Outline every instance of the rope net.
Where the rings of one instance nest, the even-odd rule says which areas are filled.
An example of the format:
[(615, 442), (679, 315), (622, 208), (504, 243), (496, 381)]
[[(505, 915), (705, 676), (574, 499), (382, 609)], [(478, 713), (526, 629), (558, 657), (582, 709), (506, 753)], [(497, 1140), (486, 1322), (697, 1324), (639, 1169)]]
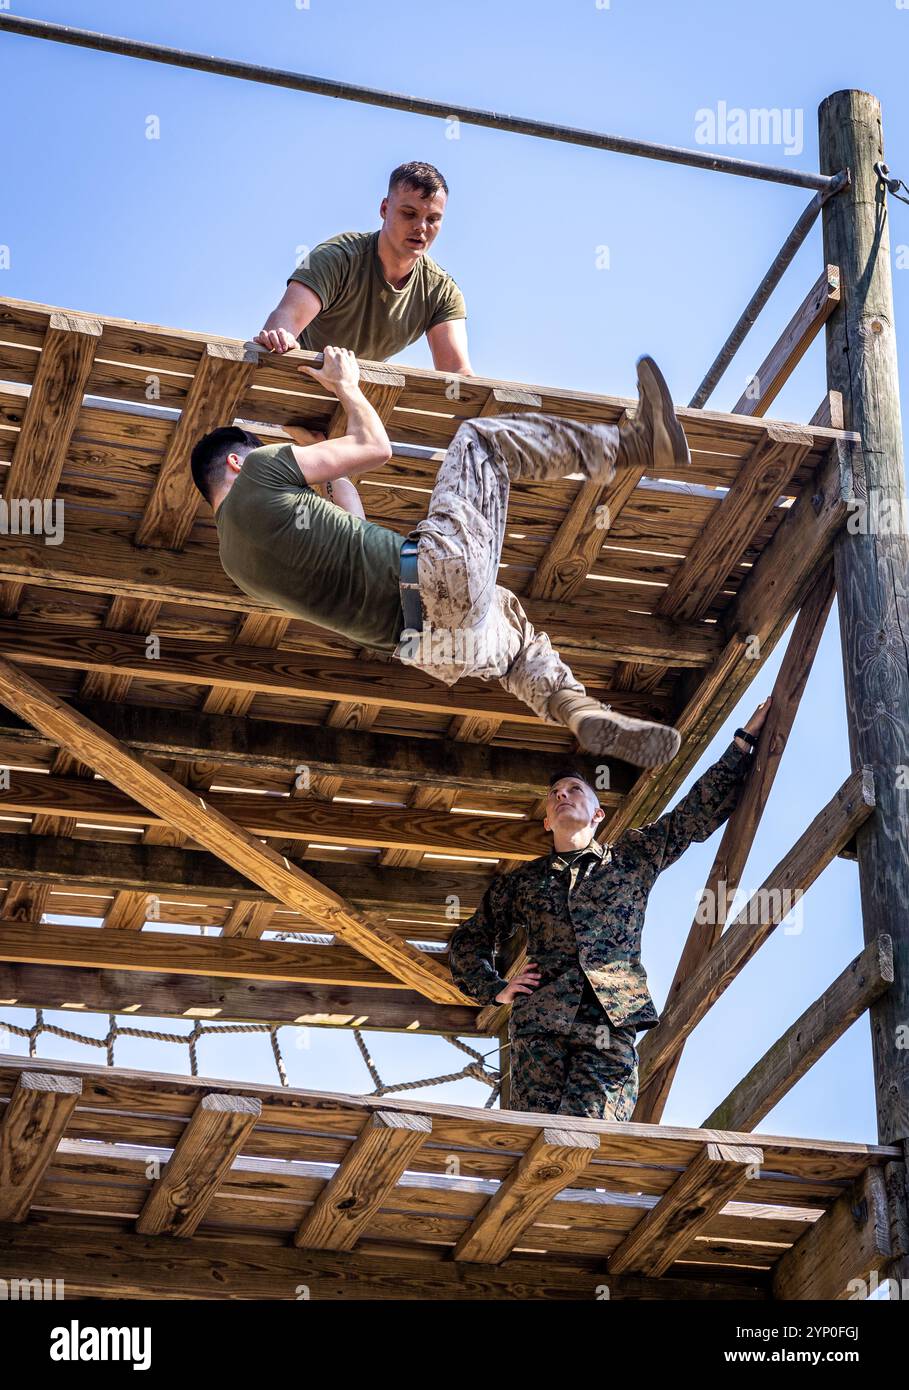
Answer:
[[(44, 1008), (34, 1008), (35, 1021), (29, 1028), (0, 1020), (0, 1036), (4, 1031), (28, 1040), (29, 1058), (37, 1058), (37, 1040), (44, 1034), (60, 1037), (76, 1043), (105, 1050), (107, 1066), (115, 1067), (115, 1044), (120, 1037), (133, 1037), (185, 1046), (188, 1050), (191, 1076), (198, 1076), (198, 1042), (203, 1037), (219, 1034), (264, 1033), (268, 1035), (280, 1084), (286, 1088), (290, 1085), (278, 1035), (281, 1029), (296, 1026), (247, 1023), (206, 1023), (196, 1020), (191, 1030), (185, 1033), (167, 1032), (120, 1023), (116, 1014), (108, 1014), (108, 1032), (101, 1039), (44, 1021)], [(489, 1087), (490, 1093), (483, 1108), (491, 1108), (500, 1094), (501, 1074), (497, 1069), (487, 1068), (485, 1056), (453, 1035), (440, 1035), (452, 1046), (468, 1054), (472, 1060), (459, 1070), (442, 1075), (397, 1083), (386, 1083), (381, 1076), (360, 1029), (354, 1028), (352, 1033), (375, 1088), (370, 1094), (378, 1096), (472, 1078)]]

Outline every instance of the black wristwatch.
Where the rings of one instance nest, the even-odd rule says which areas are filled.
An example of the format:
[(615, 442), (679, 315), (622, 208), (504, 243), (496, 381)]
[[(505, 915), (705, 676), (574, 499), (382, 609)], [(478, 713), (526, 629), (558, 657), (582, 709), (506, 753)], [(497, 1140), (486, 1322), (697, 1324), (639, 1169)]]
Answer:
[(758, 738), (743, 728), (737, 728), (734, 732), (734, 738), (740, 738), (749, 744), (752, 749), (756, 747), (758, 742)]

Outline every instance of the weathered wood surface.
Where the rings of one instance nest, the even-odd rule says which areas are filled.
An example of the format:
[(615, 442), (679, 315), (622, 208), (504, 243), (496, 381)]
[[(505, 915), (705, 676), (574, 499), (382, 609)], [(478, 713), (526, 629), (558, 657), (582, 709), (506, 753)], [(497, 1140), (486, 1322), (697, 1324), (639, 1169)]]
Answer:
[[(865, 92), (845, 91), (829, 96), (820, 108), (820, 156), (822, 169), (849, 167), (851, 186), (826, 206), (823, 213), (825, 256), (842, 268), (843, 304), (826, 324), (828, 385), (842, 393), (847, 424), (861, 434), (860, 499), (869, 510), (863, 523), (861, 510), (834, 547), (850, 748), (853, 764), (864, 763), (874, 768), (878, 802), (875, 818), (856, 837), (865, 940), (888, 933), (893, 941), (894, 983), (870, 1008), (879, 1132), (886, 1139), (909, 1137), (909, 1051), (895, 1042), (909, 1017), (909, 804), (905, 784), (909, 698), (909, 539), (891, 273), (888, 196), (874, 175), (874, 163), (885, 159), (878, 99)], [(903, 1259), (901, 1273), (909, 1278), (909, 1258)], [(885, 522), (880, 506), (891, 509)]]

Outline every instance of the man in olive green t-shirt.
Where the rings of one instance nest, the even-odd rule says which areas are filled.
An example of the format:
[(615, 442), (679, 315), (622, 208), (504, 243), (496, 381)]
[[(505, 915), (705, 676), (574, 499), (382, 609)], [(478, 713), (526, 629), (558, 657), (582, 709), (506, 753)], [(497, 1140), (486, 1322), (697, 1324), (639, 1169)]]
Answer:
[[(620, 468), (672, 469), (690, 461), (687, 444), (662, 375), (650, 357), (638, 360), (640, 403), (635, 417), (614, 425), (571, 420), (535, 412), (462, 421), (440, 466), (426, 515), (405, 540), (388, 528), (366, 521), (352, 477), (383, 466), (392, 451), (381, 419), (360, 389), (357, 360), (349, 350), (326, 346), (322, 368), (299, 367), (335, 396), (346, 417), (345, 434), (327, 440), (304, 429), (289, 429), (293, 443), (264, 446), (258, 437), (232, 424), (213, 431), (197, 443), (192, 454), (193, 481), (214, 509), (222, 567), (246, 594), (359, 644), (392, 652), (401, 661), (449, 685), (466, 676), (496, 681), (544, 720), (570, 728), (585, 751), (652, 766), (676, 756), (681, 738), (673, 728), (619, 714), (590, 696), (552, 646), (547, 633), (535, 631), (516, 596), (496, 582), (506, 530), (510, 481), (551, 480), (577, 473), (606, 485)], [(314, 489), (324, 484), (329, 495), (323, 500)]]
[(435, 369), (452, 374), (471, 375), (467, 344), (465, 299), (454, 280), (426, 254), (441, 226), (449, 190), (443, 176), (431, 164), (411, 163), (394, 169), (380, 209), (382, 228), (372, 233), (346, 232), (317, 245), (289, 278), (285, 294), (254, 341), (279, 354), (298, 346), (315, 352), (332, 345), (351, 349), (362, 360), (385, 361), (426, 334)]

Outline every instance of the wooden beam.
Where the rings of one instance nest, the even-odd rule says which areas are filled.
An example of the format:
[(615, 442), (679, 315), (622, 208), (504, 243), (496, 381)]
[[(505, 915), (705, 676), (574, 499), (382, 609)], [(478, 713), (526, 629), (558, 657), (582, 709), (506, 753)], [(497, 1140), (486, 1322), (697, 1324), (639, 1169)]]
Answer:
[[(461, 680), (451, 689), (410, 665), (394, 662), (362, 662), (295, 651), (266, 652), (261, 649), (169, 638), (155, 660), (148, 660), (146, 642), (142, 635), (91, 630), (76, 626), (0, 620), (0, 650), (28, 665), (57, 667), (61, 669), (118, 672), (147, 681), (176, 682), (199, 686), (219, 685), (257, 693), (323, 700), (362, 698), (368, 693), (385, 706), (451, 715), (457, 712), (489, 717), (492, 713), (519, 723), (536, 724), (540, 721), (525, 704), (506, 694), (499, 686), (477, 680)], [(615, 692), (599, 687), (604, 698), (633, 710), (634, 698), (627, 691)], [(697, 639), (706, 662), (717, 643), (710, 633), (706, 640)], [(684, 651), (675, 664), (686, 665)]]
[[(212, 608), (233, 613), (263, 613), (274, 617), (275, 611), (237, 588), (220, 567), (216, 551), (199, 545), (178, 553), (168, 550), (140, 551), (130, 539), (106, 526), (68, 525), (62, 544), (49, 546), (33, 535), (6, 535), (0, 555), (0, 579), (63, 588), (72, 591), (178, 603), (193, 608)], [(597, 652), (608, 658), (682, 667), (700, 667), (709, 663), (721, 640), (704, 624), (674, 624), (660, 618), (628, 613), (620, 604), (604, 603), (598, 593), (568, 603), (530, 599), (524, 604), (533, 625), (546, 631), (561, 651), (586, 655)], [(339, 698), (376, 703), (377, 691), (361, 682), (356, 691), (340, 690)], [(160, 662), (147, 660), (143, 638), (137, 644), (144, 665), (126, 673), (149, 678)], [(226, 670), (203, 677), (198, 683), (220, 683), (246, 689), (250, 682), (229, 680)], [(413, 673), (404, 663), (374, 662), (377, 676), (381, 666), (399, 678)], [(498, 705), (471, 706), (469, 712), (486, 715)], [(175, 639), (167, 639), (167, 652), (180, 650)], [(243, 648), (237, 653), (242, 671)]]
[(612, 482), (605, 484), (595, 479), (588, 479), (581, 483), (564, 519), (536, 569), (528, 590), (530, 598), (569, 601), (583, 586), (602, 549), (606, 536), (644, 475), (644, 468), (626, 467), (619, 470)]
[(882, 936), (869, 944), (764, 1055), (703, 1122), (703, 1127), (752, 1131), (780, 1100), (893, 982), (892, 944), (889, 937)]
[(254, 1098), (211, 1093), (200, 1101), (160, 1177), (155, 1181), (136, 1223), (137, 1233), (145, 1235), (192, 1236), (197, 1229), (237, 1155), (261, 1114), (261, 1102)]
[[(168, 895), (192, 893), (223, 906), (239, 895), (261, 902), (273, 902), (266, 891), (207, 852), (167, 846), (150, 846), (95, 839), (59, 841), (43, 836), (0, 834), (0, 877), (26, 876), (48, 886), (90, 886), (118, 889), (140, 886), (149, 892)], [(466, 865), (464, 871), (381, 870), (373, 865), (306, 859), (306, 866), (325, 886), (363, 906), (390, 908), (438, 908), (450, 893), (456, 893), (467, 915), (480, 900), (488, 878), (488, 865)]]
[(296, 1231), (293, 1242), (296, 1247), (329, 1250), (352, 1250), (382, 1206), (389, 1201), (401, 1176), (431, 1133), (431, 1120), (426, 1116), (385, 1111), (372, 1114), (332, 1177), (326, 1184)]
[(139, 760), (129, 750), (7, 660), (0, 658), (0, 699), (101, 774), (167, 821), (269, 890), (275, 897), (309, 916), (407, 984), (438, 1002), (462, 1003), (467, 1002), (438, 964), (415, 951), (387, 928), (363, 915), (315, 880), (165, 774)]
[[(727, 823), (667, 996), (670, 1005), (719, 940), (726, 922), (727, 906), (737, 891), (817, 651), (833, 598), (832, 566), (828, 568), (812, 590), (801, 609), (774, 685), (770, 708), (747, 779), (736, 806)], [(681, 1048), (672, 1060), (656, 1074), (650, 1084), (640, 1092), (634, 1114), (639, 1123), (659, 1123), (683, 1052)]]
[(874, 792), (870, 769), (855, 771), (775, 868), (730, 925), (701, 966), (662, 1014), (660, 1023), (646, 1034), (638, 1053), (641, 1086), (647, 1085), (657, 1069), (674, 1055), (690, 1033), (782, 920), (790, 913), (798, 894), (805, 892), (860, 825), (870, 816), (874, 808)]
[(170, 968), (142, 970), (0, 963), (0, 1007), (66, 1009), (74, 1013), (130, 1013), (134, 1019), (162, 1017), (335, 1028), (366, 1027), (379, 1030), (437, 1035), (478, 1036), (475, 1007), (432, 1004), (417, 992), (374, 985), (365, 986), (271, 981), (204, 973), (191, 975), (174, 973)]
[(102, 332), (100, 319), (54, 310), (49, 317), (27, 405), (3, 489), (6, 502), (19, 498), (50, 499), (55, 495), (69, 445), (82, 404), (85, 388)]
[(665, 1274), (672, 1264), (686, 1253), (699, 1233), (711, 1222), (751, 1177), (757, 1176), (764, 1159), (761, 1148), (711, 1143), (707, 1144), (659, 1201), (629, 1233), (608, 1259), (609, 1273), (636, 1272), (653, 1276)]
[(106, 930), (33, 924), (0, 919), (0, 959), (12, 963), (66, 966), (133, 971), (168, 971), (177, 975), (211, 975), (243, 980), (281, 981), (314, 984), (396, 987), (395, 979), (355, 951), (339, 945), (309, 945), (298, 942), (282, 942), (236, 937), (204, 937), (166, 932)]
[[(499, 746), (467, 739), (412, 737), (352, 728), (258, 719), (232, 714), (210, 714), (203, 711), (80, 699), (72, 706), (133, 750), (158, 758), (209, 761), (259, 776), (279, 773), (292, 780), (302, 763), (314, 774), (339, 774), (345, 779), (382, 784), (401, 782), (445, 789), (453, 787), (468, 793), (484, 792), (523, 800), (540, 795), (547, 788), (550, 774), (564, 762), (564, 753)], [(32, 745), (47, 743), (40, 733), (4, 710), (0, 712), (0, 742), (21, 747), (24, 757)], [(617, 761), (610, 765), (610, 787), (603, 800), (618, 799), (632, 786), (630, 765)]]
[(188, 465), (191, 451), (200, 438), (217, 426), (232, 424), (239, 405), (251, 383), (258, 361), (258, 351), (251, 345), (208, 342), (200, 354), (185, 403), (175, 427), (135, 538), (137, 545), (181, 550), (189, 535), (201, 500)]
[(498, 1264), (508, 1256), (523, 1233), (546, 1205), (589, 1165), (599, 1147), (598, 1135), (553, 1127), (542, 1130), (458, 1242), (453, 1254), (456, 1261)]
[[(313, 1302), (402, 1299), (417, 1301), (590, 1301), (595, 1280), (588, 1262), (511, 1259), (502, 1267), (479, 1268), (432, 1258), (429, 1250), (409, 1255), (302, 1250), (272, 1242), (207, 1231), (189, 1241), (135, 1235), (126, 1222), (49, 1219), (41, 1224), (0, 1229), (0, 1277), (16, 1278), (26, 1269), (31, 1278), (64, 1281), (68, 1297), (203, 1299), (299, 1300), (304, 1293)], [(766, 1282), (754, 1271), (741, 1271), (730, 1277), (649, 1279), (622, 1275), (609, 1280), (610, 1299), (766, 1300)]]
[(883, 1174), (876, 1168), (869, 1168), (837, 1202), (817, 1220), (793, 1246), (782, 1254), (773, 1271), (773, 1298), (779, 1300), (841, 1301), (850, 1299), (855, 1291), (848, 1286), (853, 1279), (868, 1282), (871, 1271), (884, 1271), (890, 1262), (891, 1250), (887, 1197)]
[(0, 1125), (0, 1222), (20, 1222), (25, 1220), (39, 1187), (82, 1091), (82, 1084), (79, 1077), (24, 1071), (19, 1076)]
[[(277, 1135), (270, 1156), (297, 1157), (301, 1134), (354, 1135), (368, 1115), (378, 1110), (427, 1114), (433, 1121), (432, 1151), (424, 1151), (430, 1170), (445, 1166), (437, 1162), (439, 1148), (450, 1153), (446, 1146), (501, 1155), (524, 1151), (551, 1124), (554, 1116), (532, 1112), (501, 1111), (386, 1095), (381, 1098), (246, 1082), (212, 1080), (84, 1063), (77, 1068), (83, 1081), (82, 1108), (103, 1124), (126, 1111), (136, 1122), (137, 1133), (142, 1130), (142, 1116), (153, 1122), (161, 1115), (188, 1120), (201, 1097), (212, 1092), (258, 1096), (267, 1108), (269, 1128)], [(588, 1187), (606, 1185), (586, 1180), (606, 1177), (614, 1160), (626, 1165), (686, 1167), (706, 1142), (749, 1145), (755, 1136), (678, 1126), (644, 1126), (628, 1122), (614, 1122), (559, 1115), (560, 1130), (595, 1136), (601, 1143), (589, 1172), (578, 1175)], [(766, 1166), (779, 1179), (798, 1179), (788, 1186), (786, 1205), (802, 1207), (809, 1192), (825, 1199), (841, 1185), (860, 1175), (870, 1165), (880, 1166), (903, 1158), (903, 1147), (761, 1134)], [(9, 1096), (21, 1071), (70, 1075), (72, 1064), (0, 1055), (0, 1101)], [(780, 1201), (780, 1181), (774, 1187), (774, 1203)], [(471, 1161), (465, 1152), (462, 1172)], [(93, 1124), (86, 1113), (86, 1130)]]
[(810, 451), (811, 436), (809, 431), (773, 426), (743, 466), (722, 501), (716, 505), (706, 525), (654, 605), (654, 614), (680, 621), (695, 621), (705, 616), (729, 576), (747, 550), (768, 513)]
[[(508, 857), (527, 861), (549, 852), (549, 844), (540, 823), (476, 813), (453, 816), (446, 811), (416, 810), (382, 805), (358, 806), (303, 797), (257, 796), (240, 791), (204, 794), (205, 805), (211, 813), (231, 820), (237, 827), (258, 837), (281, 836), (304, 843), (312, 839), (343, 845), (356, 845), (371, 849), (381, 846), (419, 847), (428, 852), (469, 856)], [(104, 818), (107, 825), (146, 826), (157, 821), (170, 824), (169, 813), (154, 815), (154, 809), (99, 781), (59, 778), (39, 773), (17, 772), (0, 792), (0, 807), (7, 812), (50, 812), (69, 819)]]
[(748, 387), (733, 408), (733, 413), (763, 417), (841, 299), (839, 267), (828, 264), (751, 380)]
[[(847, 529), (834, 550), (851, 759), (873, 767), (880, 784), (878, 814), (856, 839), (865, 941), (885, 933), (893, 937), (894, 985), (871, 1006), (871, 1034), (879, 1131), (883, 1138), (909, 1138), (909, 1054), (893, 1045), (909, 1015), (909, 801), (899, 769), (906, 767), (909, 742), (909, 541), (897, 350), (894, 326), (888, 202), (874, 167), (884, 156), (880, 102), (865, 91), (839, 91), (823, 101), (819, 113), (821, 166), (844, 157), (852, 176), (850, 186), (823, 211), (824, 256), (842, 267), (843, 304), (827, 323), (828, 385), (842, 392), (846, 417), (862, 438), (861, 495), (866, 504), (885, 501), (896, 524), (873, 521), (874, 510), (856, 530)], [(909, 1278), (908, 1254), (899, 1260), (898, 1278)], [(909, 1224), (909, 1205), (905, 1206), (902, 1219)]]

